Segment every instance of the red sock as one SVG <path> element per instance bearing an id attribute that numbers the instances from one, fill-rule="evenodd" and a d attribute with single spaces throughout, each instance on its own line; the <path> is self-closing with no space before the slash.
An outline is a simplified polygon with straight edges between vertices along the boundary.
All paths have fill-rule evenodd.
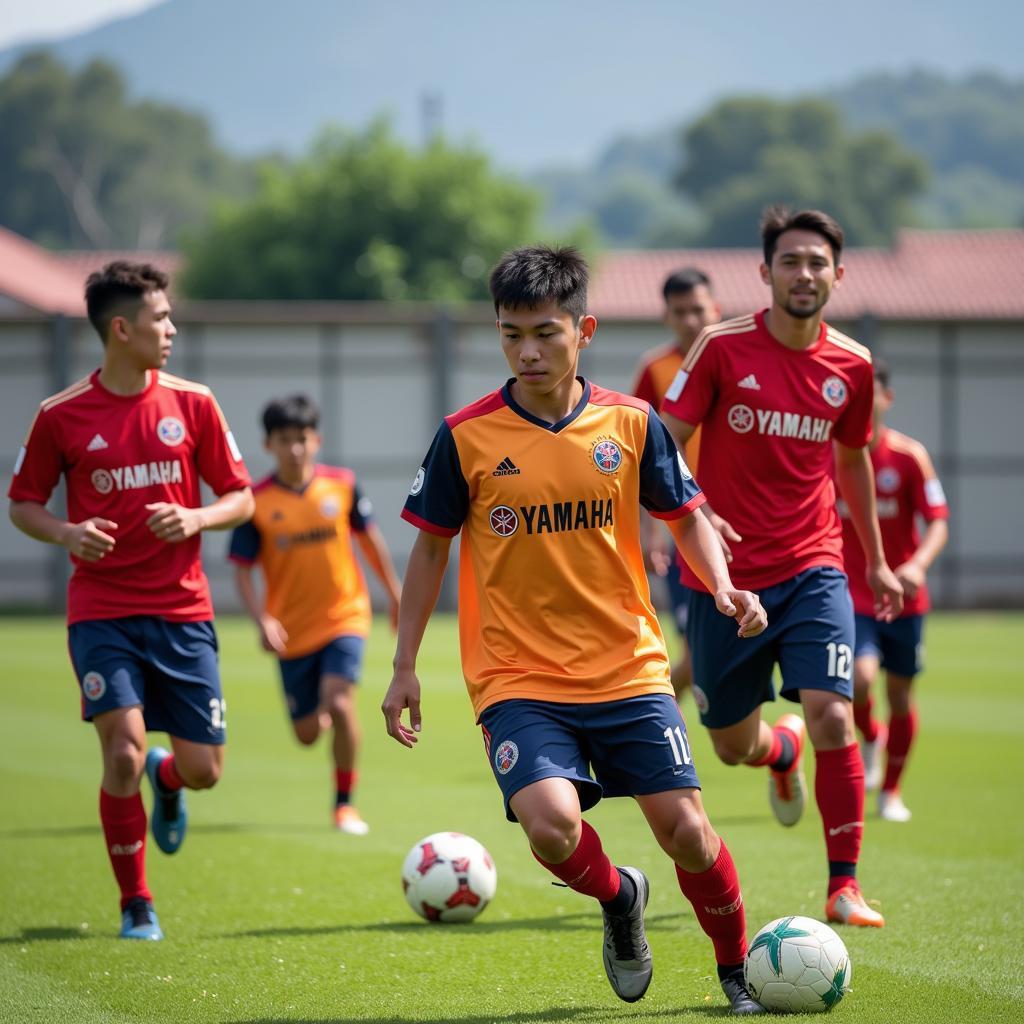
<path id="1" fill-rule="evenodd" d="M 121 892 L 121 910 L 133 898 L 140 896 L 151 902 L 152 897 L 145 878 L 145 849 L 147 818 L 140 793 L 124 798 L 113 796 L 101 788 L 99 805 L 101 822 L 112 867 Z"/>
<path id="2" fill-rule="evenodd" d="M 335 769 L 336 805 L 346 804 L 350 802 L 352 792 L 354 791 L 357 774 L 354 770 L 350 771 L 344 771 L 340 769 Z"/>
<path id="3" fill-rule="evenodd" d="M 854 742 L 847 747 L 835 750 L 815 750 L 816 768 L 815 793 L 824 828 L 827 856 L 830 864 L 850 865 L 846 870 L 830 872 L 829 893 L 853 881 L 853 870 L 859 858 L 864 822 L 864 771 L 858 745 Z"/>
<path id="4" fill-rule="evenodd" d="M 732 857 L 723 840 L 719 854 L 713 866 L 702 873 L 688 873 L 676 865 L 676 873 L 680 889 L 691 904 L 702 928 L 712 941 L 717 964 L 731 966 L 743 963 L 747 951 L 745 916 L 739 880 Z"/>
<path id="5" fill-rule="evenodd" d="M 605 902 L 612 900 L 619 892 L 621 881 L 618 871 L 604 852 L 599 836 L 587 822 L 583 820 L 581 838 L 576 848 L 567 860 L 558 864 L 552 864 L 545 861 L 534 852 L 535 859 L 543 866 L 573 890 Z"/>
<path id="6" fill-rule="evenodd" d="M 873 718 L 873 700 L 869 694 L 863 703 L 859 703 L 855 700 L 853 704 L 853 714 L 856 727 L 866 742 L 871 743 L 877 739 L 879 728 L 879 722 Z"/>
<path id="7" fill-rule="evenodd" d="M 900 780 L 917 728 L 917 712 L 912 708 L 908 714 L 899 716 L 893 715 L 890 719 L 885 778 L 882 787 L 883 791 L 893 791 L 898 789 Z"/>
<path id="8" fill-rule="evenodd" d="M 752 767 L 759 767 L 773 764 L 777 762 L 783 751 L 782 742 L 778 732 L 773 727 L 772 732 L 772 743 L 767 753 L 761 758 L 756 761 L 746 762 Z"/>
<path id="9" fill-rule="evenodd" d="M 183 788 L 185 784 L 177 769 L 174 755 L 172 754 L 161 761 L 158 767 L 157 776 L 162 787 L 168 792 L 174 792 Z"/>

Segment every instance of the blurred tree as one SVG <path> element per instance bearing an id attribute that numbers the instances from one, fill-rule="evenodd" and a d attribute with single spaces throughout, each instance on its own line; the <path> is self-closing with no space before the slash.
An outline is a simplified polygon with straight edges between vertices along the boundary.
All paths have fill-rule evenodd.
<path id="1" fill-rule="evenodd" d="M 700 239 L 704 244 L 734 246 L 755 244 L 759 213 L 764 206 L 778 202 L 825 209 L 841 221 L 850 243 L 864 245 L 890 243 L 897 228 L 911 221 L 910 203 L 927 182 L 927 164 L 883 131 L 850 136 L 844 128 L 840 112 L 833 104 L 815 99 L 781 101 L 759 98 L 733 98 L 720 102 L 683 132 L 686 160 L 676 178 L 677 187 L 701 204 L 706 220 Z"/>
<path id="2" fill-rule="evenodd" d="M 387 122 L 378 121 L 360 133 L 333 128 L 319 139 L 309 156 L 292 166 L 268 170 L 253 200 L 220 208 L 209 230 L 192 235 L 186 246 L 187 268 L 183 287 L 193 297 L 246 299 L 457 300 L 486 298 L 488 270 L 504 250 L 536 239 L 539 199 L 535 192 L 515 180 L 497 175 L 483 155 L 436 140 L 422 150 L 412 150 L 395 139 Z"/>
<path id="3" fill-rule="evenodd" d="M 98 248 L 121 247 L 160 248 L 174 244 L 180 227 L 203 220 L 214 196 L 250 188 L 254 177 L 247 165 L 226 155 L 214 145 L 204 118 L 160 103 L 129 103 L 119 71 L 107 62 L 94 61 L 74 74 L 43 50 L 24 55 L 0 82 L 0 223 L 41 243 L 56 246 Z"/>

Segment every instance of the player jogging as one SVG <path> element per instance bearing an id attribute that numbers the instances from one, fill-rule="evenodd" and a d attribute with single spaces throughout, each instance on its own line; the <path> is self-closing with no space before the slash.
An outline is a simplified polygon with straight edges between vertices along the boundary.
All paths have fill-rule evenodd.
<path id="1" fill-rule="evenodd" d="M 856 925 L 883 926 L 883 918 L 862 897 L 856 877 L 863 830 L 864 778 L 851 712 L 854 629 L 853 612 L 843 568 L 842 532 L 835 506 L 833 440 L 836 472 L 866 558 L 876 613 L 888 619 L 900 614 L 901 588 L 885 561 L 877 522 L 869 455 L 873 387 L 870 351 L 823 323 L 822 310 L 841 277 L 842 228 L 826 213 L 768 208 L 762 223 L 764 258 L 760 274 L 773 293 L 770 309 L 707 328 L 692 348 L 665 399 L 666 422 L 681 446 L 702 426 L 701 481 L 738 585 L 758 589 L 771 625 L 759 639 L 741 644 L 718 624 L 714 600 L 694 573 L 683 567 L 683 583 L 705 592 L 692 595 L 688 632 L 693 658 L 693 693 L 718 756 L 724 763 L 769 767 L 772 810 L 783 825 L 795 825 L 803 811 L 807 791 L 801 764 L 805 724 L 799 716 L 785 713 L 772 729 L 761 719 L 761 705 L 775 697 L 771 676 L 776 662 L 782 673 L 782 696 L 801 703 L 816 759 L 815 795 L 823 821 L 829 869 L 827 919 Z"/>
<path id="2" fill-rule="evenodd" d="M 364 645 L 371 622 L 370 597 L 352 546 L 353 536 L 389 596 L 395 624 L 401 589 L 385 542 L 372 517 L 372 503 L 361 493 L 352 470 L 316 464 L 321 444 L 318 407 L 305 395 L 295 395 L 268 404 L 262 415 L 266 447 L 276 461 L 276 471 L 254 486 L 255 514 L 252 520 L 234 529 L 230 549 L 239 596 L 257 626 L 263 648 L 278 656 L 286 702 L 296 737 L 304 745 L 313 745 L 323 730 L 333 729 L 334 793 L 334 824 L 339 831 L 360 836 L 369 830 L 352 801 L 357 780 L 356 765 L 361 736 L 354 690 L 360 676 Z M 253 567 L 261 569 L 266 587 L 263 600 L 257 595 Z"/>
<path id="3" fill-rule="evenodd" d="M 890 623 L 874 618 L 872 594 L 866 583 L 864 558 L 844 502 L 838 504 L 843 523 L 844 556 L 855 613 L 856 639 L 854 650 L 854 720 L 861 734 L 866 790 L 879 790 L 878 810 L 884 820 L 905 823 L 911 816 L 900 795 L 900 782 L 916 731 L 916 714 L 911 697 L 913 681 L 922 668 L 924 618 L 930 606 L 925 574 L 948 540 L 948 511 L 942 487 L 923 445 L 887 426 L 884 419 L 893 402 L 888 365 L 877 357 L 874 361 L 874 431 L 869 447 L 875 484 L 878 515 L 886 558 L 904 588 L 904 612 Z M 886 669 L 886 687 L 890 715 L 888 724 L 873 718 L 871 690 L 880 666 Z M 927 524 L 923 536 L 917 531 L 918 516 Z M 881 753 L 886 750 L 884 773 Z"/>
<path id="4" fill-rule="evenodd" d="M 82 718 L 95 724 L 104 765 L 98 806 L 108 853 L 121 892 L 122 938 L 159 940 L 163 937 L 145 876 L 146 816 L 138 786 L 144 769 L 154 788 L 152 831 L 156 843 L 166 854 L 176 852 L 185 836 L 186 812 L 182 788 L 201 789 L 214 786 L 222 773 L 225 720 L 209 587 L 200 562 L 200 531 L 232 527 L 253 514 L 248 474 L 220 409 L 208 387 L 163 373 L 175 333 L 166 292 L 168 277 L 152 266 L 117 261 L 87 278 L 85 295 L 89 319 L 104 342 L 102 368 L 41 403 L 17 462 L 9 493 L 11 521 L 31 537 L 68 548 L 74 567 L 68 590 L 68 649 L 81 688 Z M 67 489 L 67 520 L 45 507 L 63 472 Z M 168 732 L 174 753 L 155 747 L 146 754 L 146 731 Z M 200 478 L 219 496 L 211 505 L 201 506 Z"/>
<path id="5" fill-rule="evenodd" d="M 521 823 L 537 860 L 567 886 L 600 900 L 604 914 L 604 965 L 614 992 L 630 1003 L 642 997 L 652 978 L 652 961 L 642 920 L 650 889 L 642 871 L 612 865 L 595 830 L 581 816 L 603 796 L 635 796 L 661 847 L 674 860 L 680 888 L 713 942 L 721 983 L 735 1012 L 764 1012 L 744 989 L 745 921 L 739 882 L 729 851 L 707 820 L 682 718 L 673 696 L 664 641 L 651 603 L 639 537 L 641 504 L 669 525 L 684 555 L 708 585 L 730 630 L 745 638 L 763 631 L 765 619 L 756 595 L 733 588 L 716 536 L 699 507 L 705 500 L 650 404 L 602 388 L 576 375 L 579 353 L 590 344 L 598 322 L 586 313 L 587 265 L 574 249 L 518 249 L 503 257 L 489 279 L 502 347 L 514 375 L 503 387 L 443 420 L 414 482 L 402 516 L 420 529 L 408 563 L 401 605 L 394 677 L 382 706 L 389 735 L 407 747 L 417 743 L 422 722 L 416 656 L 438 594 L 453 537 L 462 531 L 459 591 L 461 655 L 467 686 L 509 820 Z"/>
<path id="6" fill-rule="evenodd" d="M 705 327 L 720 322 L 721 311 L 711 292 L 710 280 L 704 272 L 695 268 L 683 268 L 671 274 L 664 282 L 662 292 L 665 304 L 664 321 L 674 334 L 674 341 L 646 353 L 637 368 L 633 390 L 635 396 L 649 403 L 660 413 L 665 394 L 695 340 Z M 672 665 L 671 680 L 678 700 L 691 687 L 691 668 L 686 636 L 690 590 L 680 582 L 679 556 L 674 544 L 665 545 L 662 531 L 656 530 L 650 516 L 643 516 L 642 521 L 642 540 L 650 568 L 665 579 L 681 646 L 680 658 Z M 686 445 L 683 455 L 692 473 L 698 475 L 699 427 Z"/>

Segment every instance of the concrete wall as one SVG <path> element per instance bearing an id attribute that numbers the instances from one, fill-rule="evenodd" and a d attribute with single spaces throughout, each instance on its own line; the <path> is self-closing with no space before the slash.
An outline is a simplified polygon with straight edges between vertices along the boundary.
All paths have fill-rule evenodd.
<path id="1" fill-rule="evenodd" d="M 181 310 L 170 371 L 211 385 L 220 402 L 255 478 L 270 470 L 257 419 L 267 399 L 302 389 L 317 398 L 323 410 L 324 461 L 352 466 L 376 506 L 378 521 L 402 568 L 415 532 L 398 518 L 408 487 L 442 415 L 497 387 L 508 374 L 486 306 L 463 311 L 453 320 L 426 307 L 411 309 L 327 304 L 305 307 L 204 304 Z M 932 574 L 936 602 L 947 606 L 1024 605 L 1024 545 L 1019 528 L 1024 501 L 1024 453 L 1020 442 L 1018 401 L 1024 386 L 1024 324 L 869 323 L 835 325 L 888 356 L 897 400 L 890 423 L 926 444 L 943 480 L 952 509 L 952 542 Z M 13 461 L 39 400 L 91 371 L 100 360 L 100 345 L 86 324 L 0 319 L 0 411 L 2 479 L 6 491 Z M 0 518 L 0 605 L 57 606 L 64 582 L 64 554 L 23 537 L 4 517 Z M 666 339 L 660 324 L 603 321 L 593 347 L 585 353 L 584 372 L 606 386 L 627 390 L 640 354 Z M 224 554 L 226 535 L 209 534 L 203 545 L 218 608 L 227 611 L 237 607 Z"/>

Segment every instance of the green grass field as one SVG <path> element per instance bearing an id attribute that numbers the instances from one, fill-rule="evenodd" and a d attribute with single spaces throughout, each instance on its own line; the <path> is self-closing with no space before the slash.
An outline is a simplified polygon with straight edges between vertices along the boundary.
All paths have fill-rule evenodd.
<path id="1" fill-rule="evenodd" d="M 516 827 L 506 824 L 459 674 L 455 622 L 439 617 L 428 632 L 423 658 L 424 730 L 418 750 L 404 750 L 385 736 L 378 706 L 388 679 L 391 639 L 382 627 L 372 637 L 362 698 L 365 745 L 358 803 L 373 829 L 367 838 L 341 836 L 330 830 L 327 748 L 300 749 L 287 730 L 273 662 L 257 650 L 252 629 L 240 620 L 219 623 L 230 736 L 225 777 L 215 791 L 190 795 L 191 834 L 181 852 L 169 859 L 150 844 L 149 877 L 167 939 L 161 944 L 118 941 L 117 897 L 97 821 L 98 747 L 92 729 L 77 722 L 77 702 L 59 621 L 9 618 L 0 622 L 4 693 L 0 732 L 0 1020 L 6 1022 L 277 1022 L 377 1021 L 382 1024 L 518 1022 L 689 1021 L 725 1015 L 709 945 L 677 890 L 673 873 L 630 800 L 607 801 L 590 814 L 613 860 L 642 867 L 653 881 L 647 928 L 655 960 L 654 981 L 644 1001 L 630 1006 L 614 998 L 600 965 L 600 915 L 588 899 L 550 885 Z M 908 826 L 869 820 L 860 875 L 867 897 L 879 900 L 889 923 L 883 931 L 843 931 L 853 962 L 853 989 L 833 1016 L 868 1023 L 1024 1021 L 1024 854 L 1024 686 L 1017 649 L 1024 634 L 1022 616 L 936 616 L 929 635 L 930 667 L 919 689 L 922 731 L 903 793 L 915 816 Z M 769 816 L 764 773 L 717 764 L 690 705 L 685 706 L 709 815 L 732 848 L 743 881 L 750 932 L 780 914 L 822 915 L 825 883 L 820 821 L 812 806 L 797 828 L 782 831 Z M 400 865 L 413 841 L 441 828 L 467 831 L 488 846 L 499 868 L 498 896 L 480 919 L 469 926 L 430 926 L 414 917 L 402 899 Z"/>

